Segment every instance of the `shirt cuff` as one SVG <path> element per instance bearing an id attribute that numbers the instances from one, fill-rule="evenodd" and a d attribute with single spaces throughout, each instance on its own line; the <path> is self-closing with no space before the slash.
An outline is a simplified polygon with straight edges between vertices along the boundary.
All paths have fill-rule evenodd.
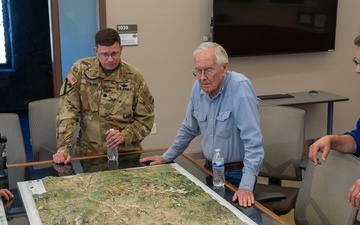
<path id="1" fill-rule="evenodd" d="M 71 150 L 71 146 L 69 147 L 65 146 L 61 146 L 63 147 L 58 148 L 57 153 L 63 152 L 64 153 L 70 154 Z"/>
<path id="2" fill-rule="evenodd" d="M 248 174 L 243 174 L 239 187 L 240 188 L 248 190 L 253 192 L 254 186 L 255 186 L 256 178 L 255 176 Z"/>

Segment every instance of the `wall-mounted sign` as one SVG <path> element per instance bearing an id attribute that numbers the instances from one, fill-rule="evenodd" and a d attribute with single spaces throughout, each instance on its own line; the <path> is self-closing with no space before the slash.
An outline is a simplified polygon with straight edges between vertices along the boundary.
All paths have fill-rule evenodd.
<path id="1" fill-rule="evenodd" d="M 138 45 L 138 34 L 137 25 L 135 24 L 130 24 L 132 25 L 125 24 L 127 25 L 117 25 L 117 32 L 119 33 L 121 40 L 121 45 L 125 46 L 128 45 Z"/>

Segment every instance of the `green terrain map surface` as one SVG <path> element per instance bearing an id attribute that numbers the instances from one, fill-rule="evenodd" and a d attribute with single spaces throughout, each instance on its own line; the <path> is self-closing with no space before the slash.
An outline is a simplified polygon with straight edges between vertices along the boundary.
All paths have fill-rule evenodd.
<path id="1" fill-rule="evenodd" d="M 103 225 L 124 224 L 184 224 L 188 225 L 197 224 L 246 224 L 227 208 L 214 199 L 201 188 L 171 165 L 166 164 L 159 166 L 143 167 L 135 169 L 117 170 L 89 173 L 84 173 L 67 177 L 48 177 L 41 179 L 47 192 L 40 195 L 34 193 L 33 198 L 43 224 L 49 225 L 54 224 L 58 225 L 62 224 L 93 225 L 99 224 Z"/>

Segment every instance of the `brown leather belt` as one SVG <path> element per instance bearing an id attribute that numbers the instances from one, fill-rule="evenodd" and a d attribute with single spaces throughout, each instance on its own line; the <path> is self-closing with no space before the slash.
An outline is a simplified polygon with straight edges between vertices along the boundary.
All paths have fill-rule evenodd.
<path id="1" fill-rule="evenodd" d="M 234 163 L 225 163 L 225 171 L 240 170 L 244 167 L 244 166 L 243 162 L 236 162 Z M 206 162 L 210 169 L 212 170 L 212 162 L 211 162 L 207 160 L 206 161 Z"/>

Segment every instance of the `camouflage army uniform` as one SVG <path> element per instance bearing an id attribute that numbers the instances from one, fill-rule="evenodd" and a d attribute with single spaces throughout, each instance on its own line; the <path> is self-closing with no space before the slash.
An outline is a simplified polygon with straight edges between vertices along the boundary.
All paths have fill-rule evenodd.
<path id="1" fill-rule="evenodd" d="M 150 133 L 154 120 L 154 100 L 146 83 L 139 71 L 131 65 L 123 61 L 120 62 L 120 66 L 108 76 L 103 71 L 99 61 L 96 57 L 81 59 L 74 63 L 62 86 L 60 93 L 59 110 L 56 120 L 57 126 L 57 144 L 58 152 L 63 152 L 70 153 L 71 147 L 72 136 L 77 126 L 79 120 L 81 129 L 76 143 L 75 156 L 82 156 L 102 154 L 106 154 L 107 147 L 106 142 L 106 131 L 112 128 L 119 130 L 126 139 L 119 147 L 119 151 L 141 150 L 141 141 Z"/>

